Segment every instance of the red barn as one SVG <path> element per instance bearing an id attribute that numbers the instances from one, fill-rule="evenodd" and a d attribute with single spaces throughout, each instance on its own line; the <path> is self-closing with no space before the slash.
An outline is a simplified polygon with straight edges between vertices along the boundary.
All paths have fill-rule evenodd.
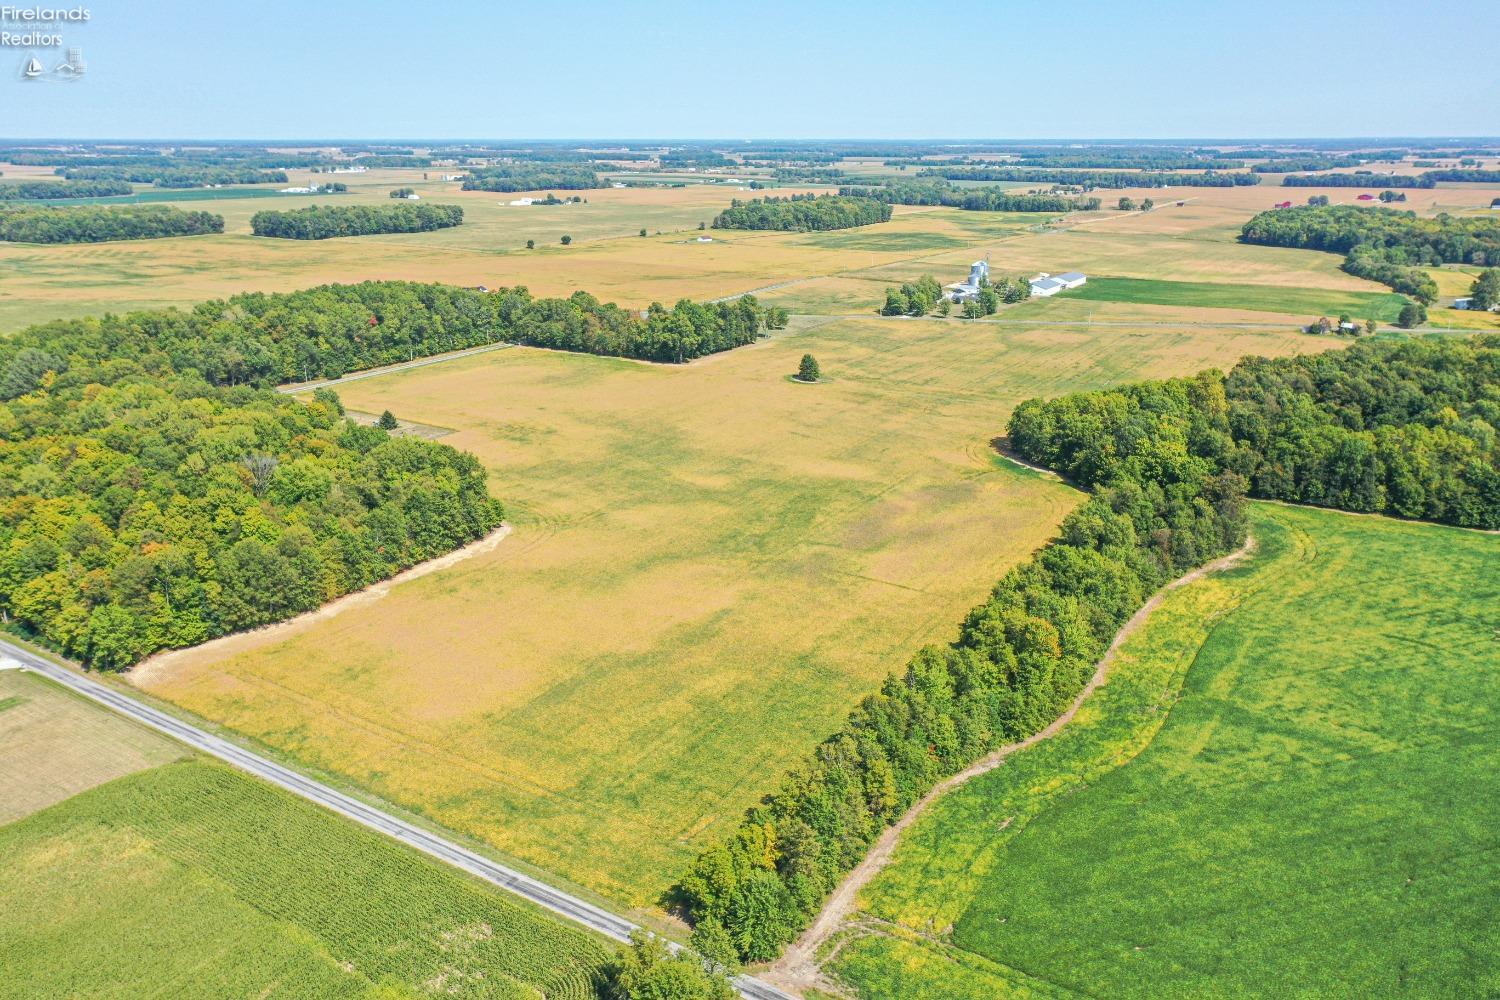
<path id="1" fill-rule="evenodd" d="M 1364 193 L 1357 196 L 1357 200 L 1364 201 L 1373 201 L 1375 196 L 1367 193 Z"/>
<path id="2" fill-rule="evenodd" d="M 1283 209 L 1292 207 L 1292 201 L 1283 201 L 1275 205 L 1275 208 L 1279 209 Z"/>

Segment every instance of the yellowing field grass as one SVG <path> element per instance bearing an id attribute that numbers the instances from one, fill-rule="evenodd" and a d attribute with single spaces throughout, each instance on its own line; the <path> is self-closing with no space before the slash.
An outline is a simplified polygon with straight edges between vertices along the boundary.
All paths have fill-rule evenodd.
<path id="1" fill-rule="evenodd" d="M 1071 330 L 874 319 L 801 324 L 801 331 L 679 368 L 518 348 L 346 385 L 348 405 L 457 430 L 443 440 L 479 455 L 511 510 L 516 532 L 495 549 L 293 635 L 266 638 L 227 656 L 205 649 L 136 676 L 144 688 L 513 854 L 627 903 L 648 907 L 705 840 L 721 832 L 865 693 L 924 642 L 951 638 L 961 616 L 1004 570 L 1042 543 L 1078 496 L 1067 488 L 993 461 L 987 444 L 1018 400 L 1231 362 L 1243 354 L 1321 349 L 1325 344 L 1287 331 Z M 817 355 L 829 383 L 810 386 L 787 381 L 803 351 Z"/>
<path id="2" fill-rule="evenodd" d="M 1337 254 L 1239 245 L 1233 241 L 1243 220 L 1281 199 L 1328 192 L 1335 201 L 1352 200 L 1354 190 L 1256 188 L 1105 192 L 1106 204 L 1120 193 L 1153 197 L 1161 207 L 1149 214 L 1106 211 L 1068 218 L 1057 231 L 1054 216 L 898 206 L 890 223 L 841 232 L 803 234 L 710 232 L 714 242 L 697 243 L 697 224 L 710 221 L 733 198 L 759 194 L 724 185 L 578 191 L 588 204 L 510 206 L 526 193 L 462 192 L 456 182 L 441 182 L 441 171 L 384 170 L 340 177 L 352 186 L 344 195 L 193 200 L 182 205 L 223 214 L 227 232 L 212 236 L 74 246 L 0 245 L 0 333 L 49 318 L 168 305 L 184 306 L 246 290 L 289 290 L 331 281 L 402 278 L 470 285 L 526 285 L 539 294 L 566 295 L 580 288 L 630 307 L 687 297 L 712 298 L 789 282 L 787 306 L 818 313 L 877 308 L 885 286 L 932 272 L 945 282 L 963 278 L 971 261 L 986 254 L 1000 275 L 1074 269 L 1110 276 L 1381 292 L 1383 287 L 1341 273 Z M 250 237 L 249 216 L 263 209 L 292 209 L 312 204 L 379 204 L 397 186 L 412 186 L 426 200 L 463 205 L 465 225 L 430 233 L 362 237 L 310 242 Z M 1409 207 L 1424 211 L 1478 211 L 1497 192 L 1469 186 L 1410 192 Z M 807 278 L 833 281 L 829 300 Z M 293 171 L 294 185 L 313 176 Z M 822 190 L 810 184 L 785 190 Z"/>

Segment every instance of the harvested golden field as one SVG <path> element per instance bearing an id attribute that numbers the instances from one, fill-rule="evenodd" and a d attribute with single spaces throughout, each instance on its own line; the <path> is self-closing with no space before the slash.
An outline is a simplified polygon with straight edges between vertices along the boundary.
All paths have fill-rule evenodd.
<path id="1" fill-rule="evenodd" d="M 945 282 L 962 279 L 971 261 L 988 253 L 999 274 L 1080 269 L 1091 275 L 1374 291 L 1382 287 L 1341 273 L 1337 254 L 1236 244 L 1235 237 L 1246 218 L 1282 199 L 1327 192 L 1336 202 L 1353 201 L 1354 189 L 1186 188 L 1099 193 L 1108 207 L 1120 194 L 1154 198 L 1160 207 L 1150 214 L 1107 211 L 1075 216 L 1058 225 L 1054 216 L 898 206 L 890 224 L 827 233 L 705 232 L 712 242 L 699 243 L 697 225 L 708 222 L 732 199 L 759 195 L 729 184 L 577 191 L 587 204 L 511 206 L 529 193 L 464 192 L 435 171 L 381 170 L 341 176 L 352 188 L 343 195 L 250 197 L 240 188 L 222 198 L 193 198 L 178 204 L 224 215 L 224 235 L 70 246 L 0 245 L 0 332 L 52 318 L 166 305 L 184 306 L 246 290 L 285 291 L 331 281 L 378 279 L 432 280 L 465 285 L 526 285 L 539 294 L 565 295 L 579 289 L 634 307 L 686 297 L 710 298 L 790 283 L 784 305 L 808 313 L 874 310 L 883 299 L 884 286 L 932 272 Z M 310 241 L 264 239 L 248 235 L 253 212 L 325 204 L 379 204 L 397 186 L 411 186 L 427 201 L 460 204 L 466 211 L 465 225 L 435 232 Z M 1421 211 L 1476 211 L 1500 191 L 1470 185 L 1409 192 L 1408 206 Z M 826 299 L 808 278 L 835 282 Z M 293 170 L 291 185 L 305 184 L 313 175 Z M 806 184 L 770 194 L 823 189 Z"/>
<path id="2" fill-rule="evenodd" d="M 134 673 L 137 685 L 517 857 L 634 906 L 649 907 L 701 843 L 722 831 L 859 698 L 924 642 L 946 640 L 1000 573 L 1044 542 L 1078 494 L 993 460 L 987 444 L 1020 399 L 1230 363 L 1242 355 L 1320 350 L 1331 342 L 1278 331 L 1141 328 L 1048 329 L 877 319 L 799 322 L 797 332 L 678 368 L 517 348 L 346 384 L 342 391 L 349 406 L 456 430 L 443 440 L 480 456 L 512 513 L 515 532 L 495 548 L 302 629 L 197 650 Z M 808 386 L 787 381 L 804 351 L 818 356 L 828 383 Z"/>
<path id="3" fill-rule="evenodd" d="M 0 670 L 0 826 L 115 778 L 187 756 L 186 747 L 102 709 L 41 678 L 16 670 Z"/>

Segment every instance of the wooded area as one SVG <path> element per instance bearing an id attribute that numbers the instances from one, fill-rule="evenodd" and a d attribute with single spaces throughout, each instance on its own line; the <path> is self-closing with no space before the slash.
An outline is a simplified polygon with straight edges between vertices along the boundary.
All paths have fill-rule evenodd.
<path id="1" fill-rule="evenodd" d="M 890 205 L 868 198 L 828 195 L 794 194 L 788 197 L 768 197 L 745 201 L 736 199 L 711 222 L 713 229 L 799 231 L 824 231 L 850 228 L 889 221 L 892 211 Z"/>
<path id="2" fill-rule="evenodd" d="M 164 205 L 110 206 L 79 205 L 66 207 L 36 206 L 0 208 L 0 241 L 46 244 L 103 242 L 223 233 L 223 217 L 204 211 L 187 211 Z"/>
<path id="3" fill-rule="evenodd" d="M 455 205 L 399 203 L 390 205 L 311 206 L 303 209 L 286 211 L 259 211 L 251 217 L 251 229 L 255 236 L 287 239 L 314 240 L 365 235 L 422 232 L 462 225 L 464 209 Z"/>
<path id="4" fill-rule="evenodd" d="M 1248 243 L 1346 253 L 1344 271 L 1380 282 L 1429 305 L 1437 298 L 1437 285 L 1423 268 L 1444 263 L 1500 264 L 1500 220 L 1481 217 L 1458 217 L 1442 214 L 1432 218 L 1419 218 L 1415 212 L 1373 207 L 1313 205 L 1288 209 L 1273 209 L 1256 215 L 1242 226 L 1241 239 Z"/>
<path id="5" fill-rule="evenodd" d="M 1097 188 L 1152 188 L 1178 186 L 1201 187 L 1253 186 L 1261 182 L 1261 175 L 1245 172 L 1218 172 L 1210 170 L 1199 173 L 1176 173 L 1149 171 L 1109 171 L 1078 169 L 1041 169 L 1021 167 L 983 166 L 962 166 L 958 167 L 929 167 L 918 171 L 917 177 L 938 177 L 950 180 L 1027 182 L 1078 186 L 1086 190 Z"/>
<path id="6" fill-rule="evenodd" d="M 130 183 L 122 180 L 63 180 L 59 181 L 26 181 L 0 184 L 0 201 L 43 200 L 56 200 L 78 198 L 108 197 L 133 194 L 134 189 Z"/>
<path id="7" fill-rule="evenodd" d="M 927 181 L 895 181 L 879 186 L 846 186 L 840 188 L 840 195 L 873 199 L 894 204 L 913 205 L 939 205 L 973 211 L 1022 212 L 1043 212 L 1096 211 L 1101 206 L 1098 198 L 1078 198 L 1055 194 L 1037 194 L 1015 193 L 999 187 L 956 187 L 941 178 Z"/>
<path id="8" fill-rule="evenodd" d="M 530 164 L 522 163 L 473 169 L 464 177 L 462 190 L 506 192 L 555 189 L 572 190 L 597 188 L 602 186 L 596 171 L 586 166 L 562 164 Z"/>

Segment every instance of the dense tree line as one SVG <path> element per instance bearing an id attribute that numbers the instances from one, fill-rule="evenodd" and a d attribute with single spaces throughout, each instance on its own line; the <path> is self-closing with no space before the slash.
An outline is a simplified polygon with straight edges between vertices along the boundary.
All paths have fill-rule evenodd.
<path id="1" fill-rule="evenodd" d="M 773 172 L 773 180 L 791 183 L 838 184 L 846 177 L 845 173 L 842 169 L 823 167 L 778 167 Z"/>
<path id="2" fill-rule="evenodd" d="M 0 201 L 33 200 L 57 200 L 79 198 L 106 197 L 132 194 L 134 190 L 131 184 L 122 180 L 75 181 L 61 180 L 57 181 L 28 181 L 0 184 Z"/>
<path id="3" fill-rule="evenodd" d="M 719 229 L 800 231 L 827 231 L 867 225 L 889 221 L 892 211 L 890 204 L 872 199 L 837 195 L 794 195 L 783 198 L 771 196 L 747 201 L 734 199 L 729 207 L 713 219 L 712 228 Z"/>
<path id="4" fill-rule="evenodd" d="M 1213 371 L 1200 376 L 1223 388 L 1229 435 L 1201 435 L 1187 418 L 1149 403 L 1156 383 L 1023 404 L 1013 417 L 1011 442 L 1025 458 L 1047 465 L 1085 485 L 1106 481 L 1121 461 L 1155 463 L 1159 458 L 1139 451 L 1143 422 L 1180 425 L 1186 455 L 1247 479 L 1253 496 L 1479 528 L 1500 529 L 1500 337 L 1493 335 L 1471 340 L 1361 341 L 1345 351 L 1282 359 L 1246 358 L 1226 376 Z"/>
<path id="5" fill-rule="evenodd" d="M 1455 217 L 1444 214 L 1431 218 L 1419 218 L 1414 212 L 1371 207 L 1321 205 L 1264 211 L 1243 225 L 1241 239 L 1254 244 L 1315 249 L 1347 254 L 1344 267 L 1349 273 L 1381 282 L 1428 305 L 1437 298 L 1437 286 L 1424 269 L 1442 263 L 1469 263 L 1481 265 L 1500 261 L 1500 220 L 1480 217 Z"/>
<path id="6" fill-rule="evenodd" d="M 107 153 L 88 153 L 27 149 L 0 149 L 0 160 L 21 165 L 67 168 L 110 167 L 143 168 L 197 168 L 222 165 L 268 169 L 309 168 L 338 162 L 322 154 L 290 154 L 249 147 L 227 147 L 215 149 L 177 150 L 169 154 L 155 149 L 143 149 L 133 152 L 121 151 L 113 148 Z"/>
<path id="7" fill-rule="evenodd" d="M 1365 153 L 1341 155 L 1321 155 L 1311 154 L 1291 156 L 1272 154 L 1272 158 L 1251 167 L 1256 173 L 1286 173 L 1320 171 L 1344 168 L 1355 168 L 1376 160 L 1398 161 L 1404 156 L 1405 150 L 1385 150 Z"/>
<path id="8" fill-rule="evenodd" d="M 1444 169 L 1425 172 L 1422 176 L 1436 182 L 1461 182 L 1495 184 L 1500 182 L 1500 170 L 1464 169 Z"/>
<path id="9" fill-rule="evenodd" d="M 0 341 L 0 400 L 11 399 L 42 387 L 48 371 L 59 384 L 108 380 L 104 374 L 113 363 L 133 364 L 148 372 L 193 372 L 215 386 L 271 386 L 285 382 L 340 377 L 348 372 L 490 343 L 511 342 L 564 350 L 674 363 L 748 344 L 787 321 L 785 310 L 763 308 L 749 295 L 727 303 L 701 304 L 683 300 L 670 309 L 654 303 L 644 314 L 602 303 L 581 291 L 568 298 L 533 298 L 524 287 L 485 292 L 446 285 L 409 282 L 366 282 L 278 294 L 248 293 L 201 304 L 190 311 L 170 309 L 56 321 L 30 327 Z"/>
<path id="10" fill-rule="evenodd" d="M 997 181 L 1076 185 L 1085 189 L 1146 187 L 1151 188 L 1179 186 L 1204 187 L 1252 186 L 1261 183 L 1259 174 L 1244 172 L 1218 172 L 1210 170 L 1199 173 L 1172 173 L 1149 171 L 1056 170 L 1003 166 L 971 166 L 949 167 L 928 167 L 918 172 L 918 177 L 939 177 L 950 180 Z"/>
<path id="11" fill-rule="evenodd" d="M 485 472 L 474 457 L 446 446 L 347 423 L 331 392 L 307 405 L 266 390 L 218 389 L 189 374 L 149 373 L 127 361 L 90 367 L 104 382 L 52 381 L 0 404 L 0 616 L 7 624 L 99 669 L 123 669 L 158 649 L 179 647 L 287 618 L 480 537 L 499 524 L 503 509 L 487 493 Z M 65 367 L 71 359 L 52 355 L 52 363 Z"/>
<path id="12" fill-rule="evenodd" d="M 1025 155 L 1007 162 L 1007 166 L 1055 168 L 1128 168 L 1153 171 L 1176 171 L 1209 168 L 1227 170 L 1244 168 L 1244 160 L 1228 158 L 1205 158 L 1191 153 L 1149 150 L 1099 150 L 1087 153 L 1058 153 Z"/>
<path id="13" fill-rule="evenodd" d="M 597 173 L 589 167 L 561 164 L 551 165 L 512 164 L 474 169 L 464 179 L 461 189 L 497 192 L 511 192 L 550 189 L 575 190 L 598 188 L 602 185 Z"/>
<path id="14" fill-rule="evenodd" d="M 425 168 L 433 166 L 433 161 L 430 157 L 413 155 L 409 152 L 399 154 L 393 153 L 384 154 L 364 155 L 359 156 L 353 161 L 354 165 L 361 166 L 373 169 L 380 168 Z"/>
<path id="15" fill-rule="evenodd" d="M 0 208 L 0 241 L 33 243 L 86 243 L 223 233 L 223 217 L 203 211 L 186 211 L 165 205 L 105 206 L 82 205 L 67 207 L 39 206 Z"/>
<path id="16" fill-rule="evenodd" d="M 735 161 L 721 153 L 705 148 L 698 148 L 660 154 L 659 161 L 662 169 L 681 169 L 689 167 L 707 168 L 731 167 L 736 165 Z"/>
<path id="17" fill-rule="evenodd" d="M 1411 175 L 1359 171 L 1352 173 L 1336 173 L 1312 175 L 1288 175 L 1282 178 L 1282 186 L 1360 188 L 1424 189 L 1435 187 L 1435 182 L 1427 174 Z"/>
<path id="18" fill-rule="evenodd" d="M 1147 409 L 1133 416 L 1132 453 L 1099 470 L 1094 497 L 1063 521 L 1058 538 L 1000 580 L 987 600 L 969 613 L 953 645 L 926 647 L 855 709 L 839 730 L 783 778 L 777 790 L 753 807 L 733 834 L 703 851 L 680 881 L 676 899 L 695 926 L 695 940 L 726 941 L 746 960 L 770 960 L 810 920 L 839 880 L 860 861 L 876 838 L 941 778 L 955 773 L 1002 745 L 1043 729 L 1076 697 L 1116 632 L 1155 589 L 1181 572 L 1238 546 L 1245 536 L 1244 478 L 1217 470 L 1211 460 L 1190 454 L 1189 442 L 1228 439 L 1228 411 L 1220 378 L 1202 376 L 1152 385 Z"/>
<path id="19" fill-rule="evenodd" d="M 282 170 L 270 170 L 257 167 L 239 165 L 217 166 L 83 166 L 58 168 L 57 173 L 69 180 L 117 180 L 169 189 L 182 189 L 226 185 L 244 185 L 288 182 L 288 175 Z"/>
<path id="20" fill-rule="evenodd" d="M 1095 211 L 1101 206 L 1098 198 L 1073 198 L 1056 194 L 1036 194 L 1014 193 L 998 187 L 959 187 L 938 179 L 926 181 L 895 181 L 876 187 L 850 186 L 840 187 L 840 196 L 871 198 L 893 204 L 914 205 L 939 205 L 973 211 L 997 211 L 1063 213 L 1071 211 Z"/>
<path id="21" fill-rule="evenodd" d="M 461 225 L 463 221 L 463 208 L 454 205 L 400 203 L 392 205 L 313 206 L 298 210 L 256 212 L 251 219 L 252 232 L 255 236 L 308 240 L 379 234 L 422 232 Z"/>

